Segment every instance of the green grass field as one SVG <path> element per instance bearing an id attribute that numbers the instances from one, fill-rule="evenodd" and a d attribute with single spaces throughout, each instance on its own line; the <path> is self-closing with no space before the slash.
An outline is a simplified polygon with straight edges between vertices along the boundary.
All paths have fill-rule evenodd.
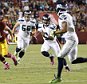
<path id="1" fill-rule="evenodd" d="M 10 64 L 10 70 L 5 70 L 3 69 L 3 65 L 4 64 L 0 63 L 0 84 L 49 84 L 49 82 L 52 78 L 53 80 L 53 74 L 56 73 L 57 69 L 57 60 L 55 57 L 55 65 L 50 65 L 50 61 L 49 59 L 42 56 L 40 52 L 41 45 L 35 44 L 37 45 L 33 45 L 31 44 L 28 48 L 25 55 L 21 61 L 19 65 L 15 66 L 14 65 L 12 60 L 8 59 L 6 59 Z M 85 62 L 84 64 L 72 65 L 70 64 L 67 58 L 66 58 L 71 69 L 71 71 L 70 72 L 66 72 L 64 68 L 63 70 L 62 77 L 63 81 L 60 83 L 58 84 L 87 84 L 87 65 Z M 87 45 L 79 45 L 78 54 L 80 56 L 87 57 Z M 16 45 L 9 45 L 9 50 L 11 53 L 15 53 L 14 52 Z"/>

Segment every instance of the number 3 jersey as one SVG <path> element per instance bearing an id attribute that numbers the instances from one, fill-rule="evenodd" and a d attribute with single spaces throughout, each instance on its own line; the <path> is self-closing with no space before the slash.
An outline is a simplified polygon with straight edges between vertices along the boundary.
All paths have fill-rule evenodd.
<path id="1" fill-rule="evenodd" d="M 29 21 L 27 23 L 24 19 L 24 21 L 20 22 L 20 28 L 18 34 L 19 36 L 24 37 L 29 37 L 31 32 L 32 32 L 32 29 L 35 28 L 35 24 L 34 24 Z"/>

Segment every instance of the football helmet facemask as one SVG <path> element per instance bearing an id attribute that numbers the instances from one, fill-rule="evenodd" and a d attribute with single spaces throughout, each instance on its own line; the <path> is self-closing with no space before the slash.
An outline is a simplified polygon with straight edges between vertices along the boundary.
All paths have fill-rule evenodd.
<path id="1" fill-rule="evenodd" d="M 31 11 L 25 11 L 24 13 L 24 17 L 26 21 L 29 21 L 31 17 Z"/>

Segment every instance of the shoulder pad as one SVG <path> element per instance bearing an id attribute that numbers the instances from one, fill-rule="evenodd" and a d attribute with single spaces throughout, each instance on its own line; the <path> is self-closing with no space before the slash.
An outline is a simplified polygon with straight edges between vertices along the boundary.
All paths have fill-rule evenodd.
<path id="1" fill-rule="evenodd" d="M 43 28 L 44 25 L 41 23 L 39 23 L 38 26 L 38 28 Z"/>
<path id="2" fill-rule="evenodd" d="M 52 24 L 49 26 L 51 30 L 52 28 L 54 30 L 56 27 L 56 25 Z"/>

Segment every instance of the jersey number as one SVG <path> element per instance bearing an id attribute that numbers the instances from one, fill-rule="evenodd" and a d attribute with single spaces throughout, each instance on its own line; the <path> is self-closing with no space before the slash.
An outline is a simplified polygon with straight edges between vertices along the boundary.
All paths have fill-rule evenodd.
<path id="1" fill-rule="evenodd" d="M 30 31 L 30 26 L 22 25 L 22 30 L 25 31 Z M 27 28 L 26 29 L 26 27 L 27 27 Z"/>

